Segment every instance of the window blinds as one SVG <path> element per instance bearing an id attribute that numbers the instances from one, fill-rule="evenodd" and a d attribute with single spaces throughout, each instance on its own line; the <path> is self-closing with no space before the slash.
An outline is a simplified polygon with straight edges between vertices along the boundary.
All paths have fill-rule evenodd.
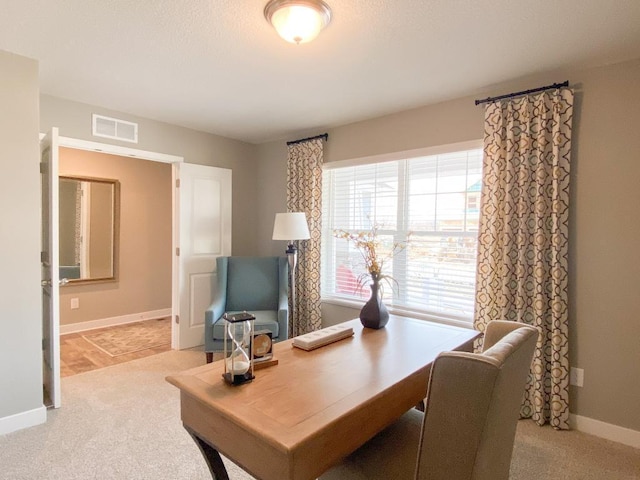
<path id="1" fill-rule="evenodd" d="M 369 296 L 368 280 L 360 252 L 349 242 L 334 237 L 334 231 L 340 229 L 355 233 L 370 230 L 374 225 L 378 227 L 381 255 L 388 253 L 394 244 L 410 240 L 408 248 L 385 262 L 384 272 L 393 277 L 394 282 L 384 288 L 384 302 L 395 310 L 468 321 L 472 321 L 474 301 L 475 272 L 482 166 L 482 149 L 473 149 L 442 154 L 323 170 L 322 296 L 326 299 L 366 300 Z"/>

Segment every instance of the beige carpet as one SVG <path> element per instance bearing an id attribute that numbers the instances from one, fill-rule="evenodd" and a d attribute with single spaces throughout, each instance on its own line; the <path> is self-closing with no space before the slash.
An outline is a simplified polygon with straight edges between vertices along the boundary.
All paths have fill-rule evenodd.
<path id="1" fill-rule="evenodd" d="M 62 379 L 62 409 L 50 411 L 48 423 L 0 437 L 0 480 L 85 480 L 89 479 L 138 480 L 211 480 L 210 474 L 197 447 L 182 427 L 179 417 L 179 391 L 164 380 L 167 375 L 205 363 L 202 351 L 170 351 L 164 353 Z M 577 432 L 556 432 L 549 428 L 538 428 L 527 420 L 519 424 L 511 480 L 539 480 L 640 479 L 640 451 Z M 250 476 L 230 462 L 226 461 L 231 480 L 252 480 Z"/>
<path id="2" fill-rule="evenodd" d="M 529 420 L 519 422 L 511 467 L 510 479 L 521 480 L 529 479 L 544 480 L 640 480 L 640 450 L 576 431 L 557 431 L 549 427 L 539 427 Z"/>
<path id="3" fill-rule="evenodd" d="M 117 328 L 99 331 L 82 335 L 82 337 L 102 351 L 113 357 L 124 355 L 156 347 L 168 345 L 171 343 L 171 327 L 170 318 L 142 321 L 120 326 Z"/>

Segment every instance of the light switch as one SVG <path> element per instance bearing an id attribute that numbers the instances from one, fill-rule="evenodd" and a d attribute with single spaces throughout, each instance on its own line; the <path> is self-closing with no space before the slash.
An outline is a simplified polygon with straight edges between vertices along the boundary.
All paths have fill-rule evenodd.
<path id="1" fill-rule="evenodd" d="M 582 387 L 584 382 L 584 369 L 571 367 L 570 372 L 570 384 L 578 387 Z"/>

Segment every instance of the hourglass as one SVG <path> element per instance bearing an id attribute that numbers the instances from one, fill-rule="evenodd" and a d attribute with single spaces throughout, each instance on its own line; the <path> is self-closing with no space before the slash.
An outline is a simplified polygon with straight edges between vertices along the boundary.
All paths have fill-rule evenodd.
<path id="1" fill-rule="evenodd" d="M 255 316 L 245 312 L 230 315 L 226 313 L 223 316 L 225 336 L 224 343 L 225 371 L 223 377 L 226 382 L 234 385 L 238 385 L 250 381 L 254 378 L 253 371 L 253 356 L 251 345 Z"/>

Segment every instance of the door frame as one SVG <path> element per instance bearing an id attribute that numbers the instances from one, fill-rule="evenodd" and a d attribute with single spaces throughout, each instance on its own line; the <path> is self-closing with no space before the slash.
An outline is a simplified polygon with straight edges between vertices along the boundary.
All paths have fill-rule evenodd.
<path id="1" fill-rule="evenodd" d="M 172 338 L 171 345 L 172 349 L 177 349 L 179 344 L 179 329 L 176 324 L 176 319 L 179 314 L 179 261 L 178 254 L 180 221 L 179 217 L 177 185 L 178 183 L 180 166 L 184 161 L 184 157 L 139 149 L 84 140 L 70 137 L 58 136 L 58 146 L 79 150 L 91 151 L 132 158 L 171 164 L 172 174 L 172 266 L 171 271 L 172 281 L 171 294 Z M 47 135 L 40 133 L 40 141 Z M 60 371 L 53 373 L 60 379 Z M 60 172 L 55 172 L 56 178 Z"/>

